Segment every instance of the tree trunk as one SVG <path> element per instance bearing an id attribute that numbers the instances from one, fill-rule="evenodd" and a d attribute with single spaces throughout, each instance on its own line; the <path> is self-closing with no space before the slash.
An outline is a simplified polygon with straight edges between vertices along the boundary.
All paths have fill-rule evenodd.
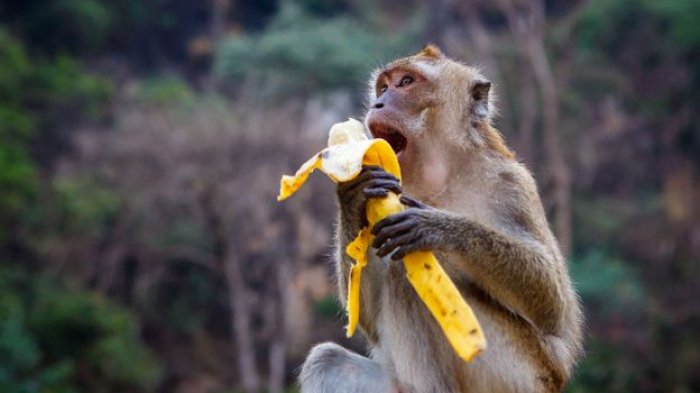
<path id="1" fill-rule="evenodd" d="M 246 393 L 257 393 L 260 389 L 260 378 L 257 368 L 254 347 L 254 342 L 251 330 L 251 314 L 249 294 L 246 290 L 241 270 L 240 265 L 229 251 L 223 261 L 231 308 L 231 327 L 237 352 L 233 355 L 238 359 L 239 371 L 243 388 Z"/>
<path id="2" fill-rule="evenodd" d="M 568 165 L 564 159 L 559 129 L 560 102 L 554 78 L 545 55 L 542 41 L 532 42 L 531 55 L 536 78 L 541 87 L 543 105 L 544 127 L 544 150 L 547 161 L 545 173 L 550 181 L 553 194 L 554 210 L 554 225 L 562 252 L 567 255 L 571 247 L 571 183 Z"/>
<path id="3" fill-rule="evenodd" d="M 230 7 L 230 0 L 213 0 L 212 3 L 211 13 L 212 11 L 211 20 L 211 38 L 214 45 L 218 44 L 219 40 L 224 36 L 226 29 L 226 23 L 228 11 Z"/>
<path id="4" fill-rule="evenodd" d="M 251 295 L 247 291 L 240 263 L 236 256 L 222 221 L 214 204 L 214 188 L 210 185 L 203 185 L 199 191 L 199 200 L 209 230 L 213 239 L 213 254 L 222 267 L 225 277 L 231 311 L 231 332 L 237 352 L 232 353 L 238 362 L 241 383 L 246 393 L 257 393 L 261 388 L 260 378 L 257 368 L 253 337 L 251 329 L 252 315 L 252 310 L 250 306 Z"/>
<path id="5" fill-rule="evenodd" d="M 523 64 L 519 98 L 520 104 L 518 115 L 518 134 L 517 136 L 519 148 L 519 154 L 530 167 L 536 167 L 534 146 L 535 138 L 534 133 L 538 109 L 536 104 L 537 96 L 537 90 L 533 80 L 532 73 L 527 65 Z"/>
<path id="6" fill-rule="evenodd" d="M 270 344 L 269 355 L 269 369 L 268 389 L 269 393 L 283 393 L 286 367 L 286 341 L 284 335 L 280 334 L 279 336 L 275 336 Z"/>
<path id="7" fill-rule="evenodd" d="M 469 37 L 477 57 L 478 63 L 483 66 L 488 70 L 492 70 L 493 75 L 500 75 L 498 64 L 495 60 L 493 53 L 493 44 L 490 36 L 482 22 L 481 17 L 478 13 L 478 9 L 475 3 L 469 1 L 460 3 L 461 10 L 465 17 L 466 24 Z"/>
<path id="8" fill-rule="evenodd" d="M 282 393 L 284 389 L 284 382 L 286 370 L 287 335 L 288 331 L 286 310 L 284 306 L 285 299 L 289 298 L 289 287 L 292 277 L 292 267 L 288 261 L 284 261 L 278 266 L 277 271 L 277 310 L 275 317 L 279 328 L 273 337 L 269 353 L 269 365 L 270 371 L 268 388 L 270 393 Z"/>
<path id="9" fill-rule="evenodd" d="M 546 181 L 550 187 L 553 210 L 554 228 L 563 253 L 567 255 L 571 246 L 571 183 L 569 169 L 564 158 L 559 129 L 560 102 L 557 85 L 544 46 L 544 25 L 545 21 L 544 4 L 541 0 L 529 0 L 519 1 L 517 7 L 513 0 L 499 0 L 499 4 L 506 17 L 513 36 L 519 48 L 519 52 L 529 64 L 541 95 L 545 163 L 544 164 Z"/>

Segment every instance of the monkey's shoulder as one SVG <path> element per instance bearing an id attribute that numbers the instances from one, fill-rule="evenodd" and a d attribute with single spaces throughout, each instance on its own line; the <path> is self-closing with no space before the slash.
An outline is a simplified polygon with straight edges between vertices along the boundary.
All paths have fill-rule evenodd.
<path id="1" fill-rule="evenodd" d="M 548 236 L 550 231 L 535 179 L 527 168 L 523 165 L 514 161 L 509 165 L 503 165 L 497 173 L 496 180 L 492 183 L 488 209 L 492 211 L 495 221 L 495 225 L 513 235 L 530 235 L 537 240 L 545 240 Z"/>

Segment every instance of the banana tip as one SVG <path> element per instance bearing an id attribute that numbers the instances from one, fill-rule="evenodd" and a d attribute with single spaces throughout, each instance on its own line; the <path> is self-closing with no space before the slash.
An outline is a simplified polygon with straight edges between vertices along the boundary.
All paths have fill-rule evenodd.
<path id="1" fill-rule="evenodd" d="M 354 329 L 351 330 L 349 327 L 346 327 L 346 336 L 347 338 L 351 338 L 354 334 Z"/>

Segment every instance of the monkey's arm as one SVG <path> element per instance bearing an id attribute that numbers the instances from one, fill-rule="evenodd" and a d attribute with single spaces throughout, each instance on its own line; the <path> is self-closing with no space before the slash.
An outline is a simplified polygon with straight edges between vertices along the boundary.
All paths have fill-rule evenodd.
<path id="1" fill-rule="evenodd" d="M 335 254 L 337 262 L 337 271 L 341 302 L 345 305 L 348 293 L 348 281 L 351 267 L 354 262 L 346 253 L 347 246 L 355 239 L 361 228 L 367 225 L 365 209 L 367 198 L 382 198 L 387 196 L 389 192 L 401 193 L 401 187 L 398 179 L 378 167 L 366 166 L 360 175 L 348 182 L 340 183 L 337 190 L 339 206 L 339 216 L 336 226 L 336 245 Z M 360 292 L 360 311 L 359 326 L 371 342 L 377 342 L 377 333 L 374 326 L 374 322 L 379 311 L 381 284 L 381 273 L 382 267 L 375 263 L 370 263 L 363 269 Z"/>
<path id="2" fill-rule="evenodd" d="M 472 220 L 430 207 L 413 205 L 414 207 L 389 217 L 374 226 L 371 231 L 376 235 L 374 245 L 379 256 L 391 255 L 392 259 L 399 260 L 412 251 L 429 249 L 460 253 L 466 262 L 460 266 L 472 281 L 509 309 L 528 320 L 546 334 L 560 334 L 564 308 L 563 296 L 566 296 L 561 279 L 564 269 L 563 263 L 554 250 L 549 250 L 540 242 L 529 236 L 513 237 L 492 229 Z"/>

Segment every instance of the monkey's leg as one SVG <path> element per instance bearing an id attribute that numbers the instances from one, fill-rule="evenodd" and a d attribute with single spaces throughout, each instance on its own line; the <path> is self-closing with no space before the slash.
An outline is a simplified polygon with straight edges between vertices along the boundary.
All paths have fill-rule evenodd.
<path id="1" fill-rule="evenodd" d="M 378 363 L 348 350 L 336 344 L 328 342 L 320 344 L 313 348 L 302 367 L 299 379 L 302 393 L 365 393 L 369 392 L 384 393 L 392 393 L 396 391 L 388 374 L 382 369 Z"/>

